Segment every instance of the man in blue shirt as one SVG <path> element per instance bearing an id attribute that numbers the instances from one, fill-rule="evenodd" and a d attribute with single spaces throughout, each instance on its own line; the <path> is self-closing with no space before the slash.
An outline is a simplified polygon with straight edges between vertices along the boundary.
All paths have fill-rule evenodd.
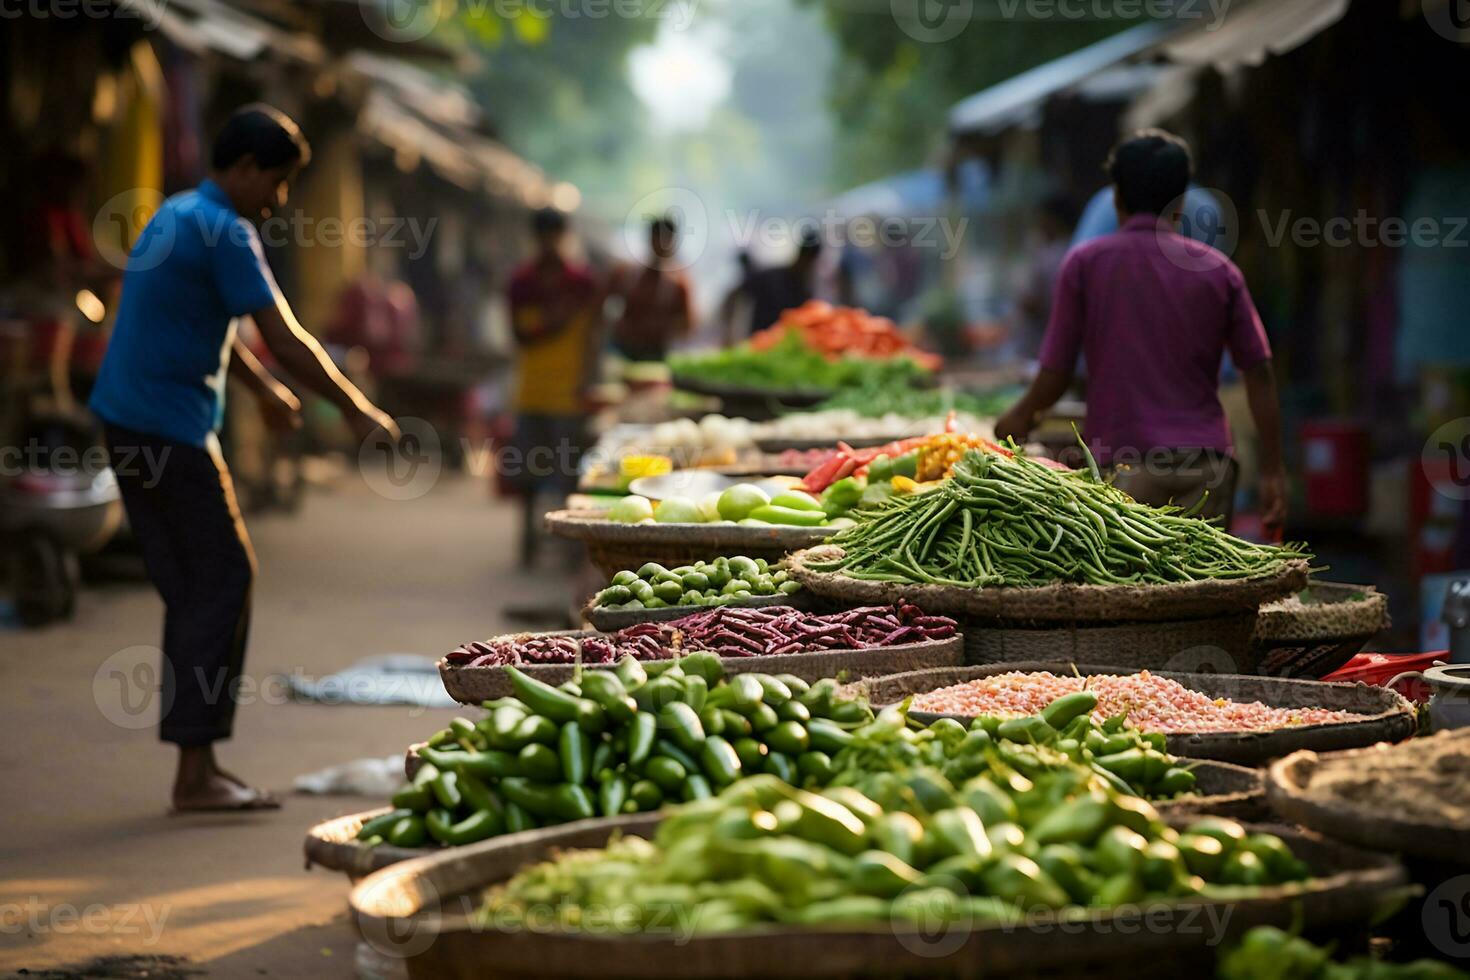
<path id="1" fill-rule="evenodd" d="M 116 322 L 90 403 L 102 421 L 125 507 L 151 578 L 166 604 L 160 737 L 181 747 L 172 796 L 175 810 L 241 810 L 279 807 L 275 799 L 219 768 L 212 744 L 231 735 L 236 684 L 243 665 L 255 562 L 216 435 L 222 418 L 226 373 L 242 381 L 257 398 L 267 421 L 279 428 L 299 425 L 299 402 L 236 338 L 234 318 L 250 315 L 265 343 L 291 377 L 338 406 L 358 437 L 398 438 L 397 427 L 337 370 L 315 339 L 300 326 L 273 279 L 252 221 L 285 204 L 290 182 L 309 158 L 310 149 L 295 122 L 268 105 L 250 105 L 231 115 L 212 147 L 211 176 L 196 189 L 167 199 L 145 228 L 130 254 Z M 141 451 L 162 462 L 155 475 L 131 464 Z"/>

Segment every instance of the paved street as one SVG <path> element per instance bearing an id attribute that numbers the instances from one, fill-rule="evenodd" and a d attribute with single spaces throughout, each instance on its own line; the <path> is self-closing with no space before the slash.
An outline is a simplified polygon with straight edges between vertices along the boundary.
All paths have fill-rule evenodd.
<path id="1" fill-rule="evenodd" d="M 303 871 L 302 834 L 315 821 L 377 804 L 369 799 L 301 797 L 288 793 L 295 775 L 351 759 L 395 753 L 445 722 L 453 712 L 284 703 L 271 677 L 295 671 L 312 677 L 337 670 L 366 655 L 396 651 L 437 655 L 468 638 L 488 636 L 505 626 L 502 605 L 554 598 L 566 576 L 514 573 L 514 510 L 488 500 L 481 482 L 445 480 L 423 499 L 388 502 L 351 473 L 330 490 L 312 493 L 300 515 L 259 517 L 250 523 L 260 561 L 253 635 L 234 739 L 220 748 L 224 766 L 285 796 L 283 811 L 254 815 L 173 817 L 166 814 L 173 756 L 149 728 L 134 730 L 110 722 L 93 690 L 99 666 L 119 650 L 157 642 L 161 606 L 145 582 L 121 580 L 85 591 L 75 622 L 41 631 L 0 630 L 0 711 L 4 712 L 0 758 L 4 818 L 0 838 L 0 972 L 74 966 L 107 954 L 177 955 L 212 976 L 350 977 L 354 942 L 345 914 L 346 878 L 323 870 Z"/>

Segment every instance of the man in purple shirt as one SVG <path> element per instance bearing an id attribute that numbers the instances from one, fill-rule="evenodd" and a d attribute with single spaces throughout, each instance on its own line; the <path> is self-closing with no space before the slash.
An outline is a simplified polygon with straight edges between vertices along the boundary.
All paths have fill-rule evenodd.
<path id="1" fill-rule="evenodd" d="M 1100 463 L 1116 467 L 1115 483 L 1145 503 L 1190 506 L 1212 488 L 1203 515 L 1228 517 L 1235 470 L 1228 462 L 1232 438 L 1218 394 L 1222 355 L 1227 350 L 1242 373 L 1260 444 L 1260 510 L 1267 528 L 1278 529 L 1285 518 L 1286 483 L 1281 446 L 1279 412 L 1269 343 L 1239 269 L 1221 252 L 1178 234 L 1175 229 L 1193 165 L 1187 144 L 1174 135 L 1150 129 L 1125 138 L 1114 149 L 1107 162 L 1120 230 L 1072 249 L 1060 270 L 1035 380 L 1020 400 L 996 422 L 997 436 L 1024 440 L 1040 415 L 1066 393 L 1079 353 L 1085 356 L 1088 375 L 1086 441 Z"/>

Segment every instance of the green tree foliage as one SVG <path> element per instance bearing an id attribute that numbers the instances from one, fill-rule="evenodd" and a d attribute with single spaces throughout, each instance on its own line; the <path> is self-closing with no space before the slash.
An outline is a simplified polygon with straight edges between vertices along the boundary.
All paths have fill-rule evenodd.
<path id="1" fill-rule="evenodd" d="M 821 8 L 841 53 L 830 86 L 830 102 L 839 128 L 834 166 L 839 181 L 850 186 L 924 164 L 942 142 L 949 108 L 959 99 L 1137 23 L 1117 20 L 1027 19 L 1025 4 L 999 0 L 974 0 L 968 21 L 954 38 L 942 41 L 919 41 L 898 22 L 905 4 L 857 0 L 801 0 Z M 944 0 L 914 0 L 920 4 Z"/>

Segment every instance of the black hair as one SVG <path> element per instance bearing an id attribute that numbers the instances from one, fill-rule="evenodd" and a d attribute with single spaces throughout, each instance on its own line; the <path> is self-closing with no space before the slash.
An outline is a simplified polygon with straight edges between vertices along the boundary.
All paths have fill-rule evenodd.
<path id="1" fill-rule="evenodd" d="M 822 251 L 822 240 L 819 231 L 812 227 L 806 227 L 801 232 L 798 245 L 799 255 L 805 257 L 814 257 Z"/>
<path id="2" fill-rule="evenodd" d="M 678 231 L 678 223 L 672 214 L 664 214 L 652 218 L 649 222 L 650 233 L 674 236 Z"/>
<path id="3" fill-rule="evenodd" d="M 227 120 L 215 138 L 211 154 L 211 165 L 215 170 L 224 171 L 246 156 L 252 157 L 260 168 L 268 170 L 291 164 L 305 165 L 311 157 L 310 146 L 296 123 L 281 111 L 263 103 L 253 103 L 237 109 Z"/>
<path id="4" fill-rule="evenodd" d="M 1114 186 L 1123 209 L 1130 213 L 1144 213 L 1160 215 L 1186 192 L 1192 173 L 1192 158 L 1188 144 L 1178 136 L 1159 129 L 1147 129 L 1132 133 L 1119 142 L 1110 153 L 1105 168 Z"/>
<path id="5" fill-rule="evenodd" d="M 532 212 L 531 219 L 531 228 L 534 234 L 538 235 L 555 234 L 563 232 L 568 228 L 568 219 L 566 213 L 554 207 L 543 207 Z"/>

